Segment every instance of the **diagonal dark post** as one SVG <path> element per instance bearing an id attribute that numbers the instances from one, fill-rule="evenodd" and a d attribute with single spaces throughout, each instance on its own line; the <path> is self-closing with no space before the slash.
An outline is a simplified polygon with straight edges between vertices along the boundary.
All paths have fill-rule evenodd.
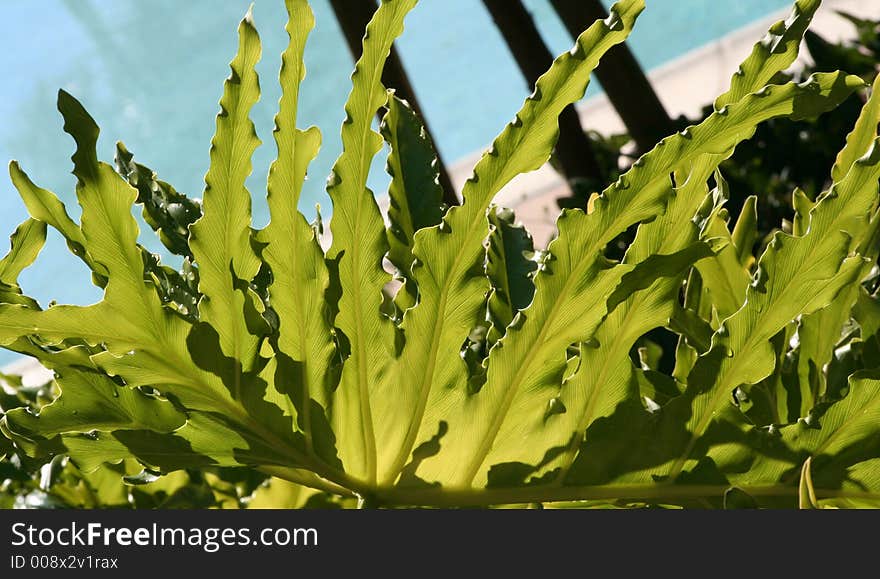
<path id="1" fill-rule="evenodd" d="M 668 114 L 634 56 L 627 46 L 623 43 L 610 49 L 603 57 L 595 72 L 596 76 L 625 125 L 630 135 L 636 143 L 640 152 L 646 152 L 664 137 L 674 132 L 675 128 Z M 596 20 L 608 18 L 608 13 L 600 0 L 550 0 L 554 8 L 572 37 L 576 38 Z"/>
<path id="2" fill-rule="evenodd" d="M 530 85 L 534 85 L 539 77 L 549 69 L 554 59 L 535 26 L 531 16 L 520 0 L 482 0 L 491 15 L 523 74 Z M 580 178 L 587 178 L 601 182 L 605 182 L 605 176 L 597 161 L 590 142 L 581 126 L 578 112 L 571 104 L 561 112 L 559 119 L 559 136 L 554 153 L 567 179 Z"/>
<path id="3" fill-rule="evenodd" d="M 333 9 L 354 59 L 359 59 L 362 52 L 362 41 L 367 25 L 377 8 L 375 0 L 329 0 Z M 436 142 L 431 135 L 427 120 L 421 110 L 417 98 L 400 59 L 393 46 L 383 69 L 382 82 L 386 87 L 393 88 L 398 96 L 406 100 L 422 120 L 426 131 L 431 138 L 432 142 Z M 437 154 L 440 186 L 443 188 L 444 202 L 450 206 L 459 204 L 455 189 L 438 150 Z"/>

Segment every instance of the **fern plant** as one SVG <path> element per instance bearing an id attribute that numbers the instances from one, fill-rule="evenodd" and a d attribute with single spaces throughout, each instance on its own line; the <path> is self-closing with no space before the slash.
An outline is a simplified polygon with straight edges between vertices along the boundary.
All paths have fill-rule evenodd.
<path id="1" fill-rule="evenodd" d="M 865 505 L 880 499 L 880 376 L 877 370 L 880 305 L 877 294 L 878 205 L 880 96 L 873 92 L 833 169 L 833 186 L 814 201 L 795 191 L 793 220 L 755 258 L 755 197 L 734 222 L 724 208 L 728 188 L 717 166 L 766 119 L 809 119 L 833 108 L 865 84 L 844 72 L 814 74 L 803 83 L 770 84 L 792 61 L 819 0 L 797 0 L 791 17 L 773 26 L 734 76 L 707 119 L 665 139 L 584 207 L 561 211 L 557 236 L 545 251 L 535 251 L 528 233 L 492 199 L 509 180 L 546 162 L 556 141 L 558 113 L 582 97 L 600 56 L 631 33 L 644 0 L 621 0 L 554 63 L 475 168 L 459 206 L 444 208 L 431 144 L 410 107 L 380 84 L 384 60 L 416 0 L 384 0 L 367 28 L 342 127 L 343 150 L 327 183 L 333 206 L 328 251 L 319 244 L 320 221 L 312 224 L 296 209 L 305 174 L 322 141 L 317 128 L 298 129 L 297 108 L 305 42 L 314 20 L 306 0 L 287 0 L 289 44 L 281 59 L 282 96 L 273 134 L 279 153 L 268 174 L 269 225 L 257 231 L 251 225 L 250 156 L 260 142 L 247 113 L 260 95 L 255 71 L 261 45 L 250 12 L 239 25 L 239 48 L 224 86 L 202 201 L 188 200 L 118 145 L 116 170 L 96 158 L 97 124 L 73 97 L 60 91 L 57 105 L 77 149 L 72 157 L 82 220 L 74 223 L 55 194 L 39 187 L 13 161 L 10 174 L 32 217 L 12 235 L 12 249 L 0 264 L 0 343 L 53 369 L 61 396 L 35 413 L 23 407 L 4 413 L 2 453 L 69 457 L 84 473 L 132 459 L 158 474 L 205 467 L 245 467 L 372 506 L 449 506 L 539 503 L 713 506 Z M 20 291 L 16 278 L 41 250 L 47 225 L 59 231 L 105 295 L 92 306 L 55 305 L 44 309 Z M 390 149 L 388 225 L 367 185 L 368 169 L 385 140 Z M 664 327 L 680 335 L 673 375 L 657 372 L 646 332 Z M 185 258 L 178 272 L 138 245 L 134 203 L 168 250 Z M 605 255 L 607 245 L 632 227 L 639 228 L 621 261 Z M 384 110 L 380 133 L 371 129 L 371 119 Z"/>

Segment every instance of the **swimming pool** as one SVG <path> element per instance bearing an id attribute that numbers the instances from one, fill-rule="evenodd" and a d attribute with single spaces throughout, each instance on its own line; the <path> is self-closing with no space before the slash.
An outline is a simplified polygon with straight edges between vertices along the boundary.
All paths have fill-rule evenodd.
<path id="1" fill-rule="evenodd" d="M 78 216 L 69 159 L 73 147 L 55 110 L 56 90 L 63 87 L 83 102 L 102 128 L 98 154 L 109 163 L 117 140 L 123 140 L 139 161 L 148 165 L 183 192 L 200 197 L 221 87 L 236 46 L 235 28 L 251 0 L 3 0 L 2 9 L 8 26 L 0 40 L 0 62 L 5 78 L 0 87 L 0 159 L 16 159 L 38 184 L 59 194 L 74 217 Z M 399 48 L 443 157 L 450 162 L 485 146 L 513 115 L 530 91 L 479 0 L 423 0 L 409 17 Z M 300 122 L 320 126 L 325 142 L 304 189 L 302 208 L 310 217 L 317 202 L 328 216 L 330 203 L 323 189 L 325 177 L 340 150 L 338 136 L 352 63 L 327 0 L 312 0 L 317 22 L 306 55 L 308 70 L 300 105 Z M 788 0 L 740 0 L 734 3 L 711 0 L 650 0 L 629 44 L 648 70 L 768 13 L 792 3 Z M 252 114 L 264 145 L 257 150 L 248 185 L 254 196 L 255 225 L 265 225 L 265 176 L 275 151 L 270 132 L 280 91 L 276 81 L 281 52 L 286 43 L 282 0 L 255 0 L 254 15 L 265 46 L 259 69 L 264 95 Z M 61 303 L 88 304 L 100 299 L 100 290 L 90 285 L 86 267 L 69 255 L 59 235 L 52 232 L 38 263 L 20 276 L 24 290 L 44 305 L 53 298 Z M 555 54 L 567 49 L 571 42 L 546 0 L 525 0 Z M 7 177 L 0 178 L 0 229 L 5 237 L 28 215 Z M 385 185 L 382 157 L 374 165 L 373 189 L 380 192 Z M 150 234 L 141 237 L 150 249 L 161 252 L 159 242 Z M 0 349 L 0 364 L 15 356 Z"/>

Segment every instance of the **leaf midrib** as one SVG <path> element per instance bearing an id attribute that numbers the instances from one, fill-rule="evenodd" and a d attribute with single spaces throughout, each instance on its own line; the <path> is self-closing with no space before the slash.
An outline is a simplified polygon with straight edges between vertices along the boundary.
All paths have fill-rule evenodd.
<path id="1" fill-rule="evenodd" d="M 360 280 L 364 278 L 361 259 L 361 216 L 365 199 L 369 192 L 366 186 L 366 178 L 372 156 L 367 154 L 368 149 L 368 140 L 373 133 L 369 120 L 364 125 L 364 129 L 360 135 L 356 167 L 357 174 L 355 182 L 358 188 L 355 199 L 356 207 L 352 234 L 354 242 L 352 249 L 352 266 L 359 276 L 352 281 L 352 290 L 355 307 L 353 312 L 357 339 L 357 376 L 363 439 L 368 480 L 377 481 L 377 452 L 370 396 L 367 366 L 366 340 L 364 334 L 364 317 L 361 286 Z M 375 92 L 381 92 L 381 64 L 373 64 L 363 73 L 367 75 L 366 94 L 367 110 L 363 111 L 364 115 L 370 115 L 369 110 L 373 109 L 373 96 Z M 365 48 L 363 55 L 371 54 Z M 388 33 L 390 26 L 382 32 Z M 378 85 L 379 91 L 372 90 Z M 372 64 L 365 60 L 364 65 Z M 375 109 L 382 104 L 377 103 Z"/>

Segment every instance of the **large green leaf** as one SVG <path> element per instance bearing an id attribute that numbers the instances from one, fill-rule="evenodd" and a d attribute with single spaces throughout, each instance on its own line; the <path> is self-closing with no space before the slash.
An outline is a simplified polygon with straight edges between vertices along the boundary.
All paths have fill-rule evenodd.
<path id="1" fill-rule="evenodd" d="M 880 499 L 877 461 L 880 456 L 876 423 L 880 415 L 880 382 L 876 372 L 859 372 L 850 377 L 846 395 L 840 400 L 832 400 L 818 405 L 804 418 L 790 425 L 774 430 L 756 429 L 747 424 L 740 424 L 740 444 L 754 448 L 755 458 L 746 472 L 723 457 L 717 457 L 719 470 L 728 470 L 731 483 L 747 489 L 751 486 L 772 488 L 777 495 L 791 497 L 786 506 L 792 506 L 793 492 L 785 493 L 784 489 L 796 490 L 802 471 L 802 465 L 809 461 L 809 472 L 813 492 L 818 499 L 853 499 L 870 500 L 875 507 Z"/>
<path id="2" fill-rule="evenodd" d="M 17 285 L 20 273 L 34 262 L 43 246 L 46 235 L 46 223 L 31 218 L 22 223 L 16 230 L 10 238 L 10 250 L 0 261 L 0 282 L 8 286 Z"/>
<path id="3" fill-rule="evenodd" d="M 198 468 L 212 465 L 221 466 L 239 466 L 243 464 L 261 464 L 270 465 L 289 461 L 289 457 L 285 457 L 282 450 L 255 443 L 253 439 L 236 428 L 232 428 L 219 416 L 203 413 L 190 413 L 184 425 L 172 432 L 163 432 L 157 429 L 137 428 L 87 432 L 83 433 L 67 432 L 61 436 L 64 451 L 74 459 L 82 469 L 88 472 L 107 462 L 115 463 L 133 457 L 151 469 L 158 471 L 172 471 L 187 467 Z"/>
<path id="4" fill-rule="evenodd" d="M 219 335 L 221 350 L 240 364 L 242 373 L 254 368 L 260 338 L 246 324 L 245 307 L 254 307 L 255 295 L 247 286 L 258 272 L 260 263 L 249 242 L 251 231 L 251 197 L 244 183 L 251 171 L 251 155 L 260 143 L 248 113 L 259 97 L 259 85 L 255 66 L 261 55 L 260 41 L 250 11 L 240 24 L 238 53 L 230 64 L 231 74 L 225 83 L 210 154 L 211 164 L 205 179 L 206 185 L 203 195 L 203 215 L 191 228 L 190 248 L 199 268 L 199 290 L 203 295 L 199 308 L 201 320 L 214 328 Z M 235 399 L 241 397 L 241 384 L 234 384 L 232 395 Z"/>
<path id="5" fill-rule="evenodd" d="M 312 412 L 325 413 L 328 406 L 331 391 L 335 385 L 333 367 L 335 351 L 324 293 L 329 283 L 329 274 L 315 232 L 297 208 L 308 165 L 317 154 L 320 144 L 320 132 L 314 127 L 304 131 L 296 128 L 300 83 L 304 77 L 303 54 L 308 34 L 315 24 L 312 12 L 305 0 L 289 0 L 286 4 L 289 16 L 287 28 L 290 42 L 282 57 L 281 79 L 282 93 L 274 134 L 278 150 L 278 158 L 270 168 L 268 184 L 268 202 L 271 222 L 259 234 L 259 240 L 264 246 L 262 256 L 272 273 L 272 282 L 269 288 L 270 303 L 279 320 L 278 338 L 273 346 L 276 357 L 285 361 L 277 365 L 278 374 L 286 385 L 275 383 L 278 404 L 289 414 L 295 417 L 299 429 L 304 433 L 307 450 L 315 453 L 313 438 L 322 434 L 313 424 Z"/>
<path id="6" fill-rule="evenodd" d="M 412 274 L 414 236 L 418 230 L 439 225 L 443 214 L 443 192 L 439 182 L 439 171 L 437 157 L 428 134 L 419 118 L 407 102 L 391 94 L 387 103 L 387 110 L 380 127 L 382 135 L 390 148 L 386 169 L 392 179 L 389 186 L 388 231 L 388 259 L 396 268 L 405 285 L 395 298 L 399 308 L 405 309 L 415 304 L 417 292 Z"/>
<path id="7" fill-rule="evenodd" d="M 676 300 L 684 274 L 683 267 L 679 274 L 661 277 L 645 288 L 631 294 L 603 320 L 590 341 L 581 345 L 579 369 L 560 389 L 558 400 L 568 411 L 554 420 L 568 422 L 565 427 L 571 432 L 582 432 L 597 419 L 609 415 L 624 400 L 639 397 L 638 377 L 629 353 L 638 338 L 652 329 L 668 325 L 675 312 Z M 669 255 L 686 249 L 698 241 L 702 232 L 693 221 L 708 192 L 706 181 L 719 160 L 710 155 L 704 155 L 687 171 L 681 171 L 682 183 L 674 192 L 663 215 L 651 222 L 641 226 L 624 259 L 624 263 L 643 263 L 658 255 Z M 552 476 L 559 481 L 564 481 L 578 451 L 580 439 L 573 436 L 564 453 L 541 467 L 547 471 L 558 469 Z M 698 263 L 715 258 L 711 255 Z"/>
<path id="8" fill-rule="evenodd" d="M 769 390 L 768 395 L 777 409 L 773 414 L 777 419 L 784 417 L 793 420 L 806 415 L 826 393 L 827 365 L 831 363 L 834 351 L 843 338 L 850 320 L 851 311 L 861 293 L 859 284 L 852 284 L 842 289 L 830 305 L 798 319 L 796 335 L 792 336 L 796 341 L 798 347 L 792 354 L 796 359 L 796 376 L 789 378 L 783 376 L 781 364 L 777 362 L 776 379 L 766 386 Z M 832 171 L 832 179 L 837 182 L 844 178 L 858 158 L 867 154 L 877 136 L 877 103 L 880 99 L 874 90 L 863 108 L 853 130 L 848 137 L 846 145 L 839 155 Z M 793 234 L 800 237 L 808 232 L 811 212 L 815 206 L 802 191 L 796 190 L 793 196 L 795 215 L 793 223 Z M 850 230 L 852 248 L 870 259 L 862 267 L 862 271 L 857 277 L 861 279 L 867 275 L 876 259 L 876 250 L 871 247 L 868 238 L 871 227 L 866 227 L 856 231 Z M 786 348 L 778 348 L 780 356 L 785 353 Z"/>
<path id="9" fill-rule="evenodd" d="M 487 252 L 486 273 L 492 288 L 487 301 L 488 320 L 492 323 L 492 334 L 489 338 L 492 344 L 503 335 L 505 330 L 513 321 L 516 315 L 530 304 L 534 295 L 533 275 L 538 266 L 533 256 L 534 248 L 532 238 L 526 229 L 520 224 L 515 223 L 515 215 L 511 210 L 499 209 L 488 213 L 490 228 Z"/>
<path id="10" fill-rule="evenodd" d="M 749 57 L 742 63 L 732 79 L 730 89 L 715 100 L 715 109 L 719 110 L 725 106 L 738 101 L 746 95 L 757 91 L 772 81 L 775 76 L 794 62 L 797 57 L 802 39 L 816 11 L 821 4 L 821 0 L 796 0 L 791 13 L 786 20 L 777 22 L 771 26 L 766 36 L 759 42 L 755 44 Z"/>
<path id="11" fill-rule="evenodd" d="M 397 430 L 385 445 L 381 480 L 390 483 L 397 479 L 416 446 L 434 438 L 442 421 L 446 421 L 445 410 L 459 405 L 466 394 L 467 370 L 459 355 L 462 344 L 477 319 L 489 286 L 482 272 L 485 253 L 482 243 L 488 233 L 486 213 L 495 194 L 516 175 L 539 168 L 550 156 L 558 134 L 557 118 L 563 109 L 583 96 L 593 70 L 606 50 L 626 39 L 644 5 L 643 0 L 624 0 L 611 8 L 609 19 L 595 23 L 579 37 L 573 49 L 557 58 L 549 70 L 538 79 L 534 92 L 475 167 L 473 177 L 465 183 L 463 192 L 464 204 L 449 210 L 440 226 L 418 231 L 413 252 L 418 261 L 412 272 L 419 288 L 419 304 L 405 313 L 401 326 L 407 339 L 397 367 L 402 390 L 395 403 L 400 415 L 413 418 L 405 423 L 399 423 Z M 423 476 L 435 479 L 435 473 L 428 471 Z M 450 435 L 465 436 L 464 432 L 450 431 Z"/>
<path id="12" fill-rule="evenodd" d="M 723 407 L 730 404 L 731 391 L 757 383 L 773 371 L 777 361 L 769 340 L 797 316 L 809 314 L 828 305 L 842 289 L 860 280 L 865 261 L 860 255 L 850 255 L 852 240 L 859 237 L 869 223 L 867 218 L 877 206 L 878 180 L 880 176 L 880 148 L 874 147 L 873 154 L 858 161 L 843 180 L 835 185 L 811 211 L 808 232 L 799 238 L 778 232 L 759 262 L 756 277 L 748 289 L 745 306 L 725 322 L 713 339 L 713 346 L 695 365 L 688 378 L 688 390 L 683 399 L 691 406 L 693 413 L 688 423 L 690 441 L 685 450 L 671 466 L 668 473 L 673 479 L 680 474 L 697 442 L 709 429 Z"/>
<path id="13" fill-rule="evenodd" d="M 46 224 L 31 218 L 21 224 L 10 237 L 10 250 L 0 261 L 0 303 L 17 304 L 33 308 L 40 309 L 36 301 L 24 295 L 18 284 L 18 278 L 22 271 L 33 263 L 44 245 L 46 237 Z"/>
<path id="14" fill-rule="evenodd" d="M 164 246 L 174 254 L 192 258 L 189 246 L 189 226 L 201 216 L 201 204 L 178 192 L 168 183 L 159 179 L 154 171 L 143 165 L 134 161 L 134 157 L 121 142 L 116 144 L 116 162 L 117 170 L 138 192 L 137 202 L 143 205 L 142 214 L 146 223 L 157 233 Z"/>
<path id="15" fill-rule="evenodd" d="M 709 236 L 723 239 L 728 243 L 715 257 L 698 262 L 697 267 L 704 285 L 710 296 L 711 301 L 720 319 L 726 319 L 740 308 L 745 300 L 746 290 L 751 278 L 748 265 L 742 262 L 741 255 L 745 252 L 751 255 L 750 248 L 737 246 L 726 222 L 726 212 L 715 212 L 709 218 L 707 228 Z M 719 192 L 724 199 L 728 199 L 727 185 L 720 173 L 716 172 L 715 177 Z M 745 204 L 741 215 L 750 216 L 750 205 Z M 754 203 L 751 203 L 751 211 L 754 212 Z"/>
<path id="16" fill-rule="evenodd" d="M 417 0 L 383 0 L 367 27 L 361 56 L 352 75 L 352 89 L 345 107 L 346 117 L 342 127 L 343 152 L 334 165 L 328 186 L 334 212 L 331 221 L 332 243 L 327 258 L 337 261 L 339 285 L 342 289 L 335 324 L 350 347 L 333 401 L 333 427 L 337 435 L 340 454 L 348 472 L 371 481 L 377 480 L 379 451 L 388 445 L 386 430 L 395 426 L 399 410 L 387 404 L 376 404 L 377 399 L 392 400 L 406 395 L 389 375 L 394 346 L 394 325 L 380 311 L 384 287 L 391 277 L 382 267 L 382 259 L 389 249 L 385 227 L 373 194 L 366 186 L 370 163 L 382 144 L 382 136 L 372 129 L 373 117 L 389 98 L 381 81 L 384 64 L 395 38 L 402 33 L 404 17 L 415 5 Z"/>
<path id="17" fill-rule="evenodd" d="M 2 306 L 2 340 L 7 341 L 32 334 L 49 341 L 77 337 L 107 350 L 92 356 L 92 360 L 108 373 L 122 377 L 128 386 L 149 386 L 172 395 L 189 408 L 222 413 L 246 432 L 251 429 L 260 435 L 248 434 L 249 440 L 269 440 L 286 454 L 300 460 L 302 442 L 290 437 L 292 426 L 278 407 L 262 400 L 267 390 L 266 381 L 243 369 L 241 359 L 224 356 L 222 330 L 248 330 L 248 335 L 226 333 L 228 344 L 254 346 L 257 338 L 249 333 L 257 316 L 242 309 L 219 313 L 217 300 L 195 327 L 162 306 L 157 293 L 145 282 L 142 250 L 136 245 L 137 227 L 130 212 L 137 193 L 109 167 L 97 161 L 95 151 L 98 130 L 93 120 L 73 98 L 61 92 L 58 106 L 65 118 L 65 127 L 74 137 L 78 146 L 74 158 L 78 197 L 82 206 L 82 242 L 88 256 L 107 271 L 109 279 L 103 301 L 91 307 L 57 306 L 42 313 L 17 306 Z M 242 296 L 238 303 L 253 303 L 251 290 L 238 277 L 231 258 L 223 276 L 210 276 L 202 287 L 217 297 Z M 224 190 L 231 198 L 241 199 L 242 191 L 230 192 L 233 188 L 222 168 L 222 156 L 230 144 L 225 142 L 230 115 L 221 115 L 214 154 L 221 166 L 209 172 L 209 182 L 216 177 L 219 184 L 206 197 L 223 201 Z M 242 50 L 253 56 L 255 38 L 247 18 L 242 25 Z M 223 243 L 217 239 L 205 260 L 222 259 Z M 249 366 L 256 362 L 256 351 L 238 350 Z M 224 215 L 218 205 L 217 215 L 224 224 L 211 217 L 205 224 L 225 228 Z M 227 97 L 234 99 L 240 92 L 238 83 L 229 80 Z M 249 228 L 245 225 L 246 256 L 249 250 Z M 219 331 L 205 321 L 218 323 Z M 236 70 L 231 78 L 241 80 Z M 252 263 L 260 266 L 255 255 Z M 231 251 L 238 254 L 240 246 Z"/>
<path id="18" fill-rule="evenodd" d="M 10 177 L 25 204 L 29 213 L 33 218 L 43 222 L 57 230 L 64 237 L 71 252 L 84 261 L 93 273 L 93 278 L 101 288 L 106 284 L 106 270 L 103 265 L 95 262 L 85 249 L 85 239 L 80 228 L 69 216 L 63 204 L 54 193 L 35 185 L 17 162 L 13 161 L 9 164 Z"/>
<path id="19" fill-rule="evenodd" d="M 186 504 L 241 507 L 261 482 L 273 476 L 261 499 L 308 507 L 299 485 L 373 504 L 458 506 L 557 501 L 728 507 L 863 505 L 880 490 L 874 409 L 877 354 L 876 258 L 880 245 L 876 97 L 871 97 L 837 161 L 832 188 L 814 201 L 798 190 L 793 194 L 794 216 L 755 262 L 756 197 L 749 198 L 731 231 L 725 182 L 716 169 L 764 120 L 812 118 L 833 108 L 864 83 L 841 72 L 812 75 L 806 82 L 770 85 L 791 62 L 817 2 L 805 0 L 758 45 L 708 119 L 662 141 L 585 207 L 562 212 L 550 248 L 535 255 L 529 236 L 493 198 L 510 180 L 547 162 L 555 144 L 559 112 L 582 97 L 598 59 L 631 32 L 644 1 L 624 0 L 579 36 L 575 47 L 558 58 L 484 157 L 463 189 L 463 205 L 444 210 L 432 146 L 413 110 L 381 85 L 384 62 L 415 0 L 383 0 L 366 31 L 363 54 L 355 68 L 342 131 L 343 151 L 327 184 L 334 206 L 331 249 L 324 254 L 315 228 L 297 210 L 306 173 L 321 144 L 318 130 L 296 128 L 305 42 L 315 22 L 306 0 L 287 0 L 289 44 L 281 59 L 282 94 L 274 135 L 279 154 L 268 174 L 269 225 L 251 230 L 250 157 L 259 142 L 248 114 L 260 96 L 255 70 L 261 47 L 249 13 L 239 27 L 239 46 L 220 103 L 203 204 L 189 200 L 118 146 L 119 174 L 97 159 L 98 126 L 77 101 L 61 92 L 58 105 L 77 148 L 73 157 L 82 225 L 74 222 L 56 196 L 38 187 L 13 163 L 10 173 L 32 216 L 12 237 L 12 251 L 0 261 L 0 345 L 35 357 L 57 375 L 49 387 L 34 394 L 19 382 L 4 380 L 1 453 L 24 466 L 14 475 L 28 481 L 41 468 L 70 477 L 51 497 L 68 505 L 150 506 Z M 37 257 L 49 225 L 59 230 L 105 292 L 93 306 L 39 306 L 17 288 L 17 275 Z M 368 171 L 384 137 L 389 145 L 390 205 L 387 227 L 368 186 Z M 185 257 L 182 271 L 171 269 L 138 243 L 135 203 L 167 248 Z M 667 376 L 655 335 L 680 333 L 675 370 Z M 125 492 L 121 481 L 138 486 L 185 468 L 155 492 Z M 627 249 L 618 263 L 605 252 L 627 238 Z M 392 298 L 394 269 L 404 287 Z M 385 108 L 379 135 L 373 118 Z"/>
<path id="20" fill-rule="evenodd" d="M 742 305 L 753 261 L 752 248 L 757 232 L 756 197 L 749 197 L 743 206 L 733 232 L 728 234 L 720 214 L 716 214 L 711 225 L 715 236 L 730 237 L 730 243 L 716 257 L 700 261 L 697 271 L 691 272 L 686 288 L 684 316 L 691 314 L 689 326 L 693 328 L 701 316 L 717 328 L 720 321 L 733 313 Z M 787 20 L 774 23 L 764 38 L 754 45 L 752 52 L 740 65 L 731 79 L 731 88 L 715 100 L 714 107 L 718 112 L 755 91 L 762 91 L 764 86 L 775 78 L 797 58 L 802 39 L 813 16 L 820 4 L 820 0 L 797 0 Z M 697 351 L 685 340 L 681 340 L 676 353 L 676 365 L 673 375 L 683 382 L 696 361 Z M 728 197 L 727 185 L 720 173 L 716 177 L 721 196 Z M 735 266 L 738 260 L 742 267 Z"/>
<path id="21" fill-rule="evenodd" d="M 714 154 L 715 167 L 738 142 L 750 136 L 761 120 L 786 115 L 799 119 L 830 109 L 851 93 L 863 81 L 842 74 L 816 75 L 803 84 L 789 84 L 752 95 L 679 134 L 666 138 L 594 201 L 594 212 L 564 211 L 558 222 L 559 236 L 549 247 L 549 257 L 535 278 L 536 298 L 522 314 L 521 324 L 514 324 L 489 355 L 487 384 L 476 397 L 459 390 L 439 389 L 429 409 L 444 409 L 443 416 L 429 416 L 432 436 L 441 420 L 450 424 L 443 445 L 454 461 L 443 460 L 443 454 L 423 461 L 419 470 L 428 478 L 450 478 L 458 484 L 468 484 L 476 475 L 485 476 L 492 463 L 516 461 L 537 464 L 547 449 L 566 444 L 574 431 L 546 427 L 560 420 L 547 420 L 546 411 L 566 364 L 564 353 L 569 345 L 588 340 L 607 312 L 606 297 L 635 265 L 625 263 L 611 268 L 600 252 L 613 239 L 632 225 L 650 219 L 661 213 L 672 190 L 667 175 L 707 154 Z M 446 410 L 451 395 L 459 395 L 454 405 L 462 407 L 458 417 Z M 647 266 L 658 275 L 677 275 L 690 263 L 678 261 L 682 269 L 665 272 Z"/>
<path id="22" fill-rule="evenodd" d="M 169 402 L 148 395 L 137 389 L 127 388 L 115 383 L 103 374 L 80 370 L 68 369 L 63 376 L 57 379 L 62 392 L 60 397 L 40 410 L 39 415 L 35 415 L 22 407 L 7 413 L 1 427 L 9 432 L 19 445 L 26 445 L 31 453 L 52 451 L 53 439 L 59 435 L 81 432 L 142 429 L 170 433 L 182 426 L 187 418 Z"/>
<path id="23" fill-rule="evenodd" d="M 880 76 L 878 76 L 873 85 L 867 102 L 863 108 L 852 131 L 847 137 L 846 144 L 837 157 L 831 172 L 831 177 L 834 182 L 840 181 L 852 167 L 856 160 L 865 155 L 872 144 L 877 132 L 878 123 L 880 123 L 880 98 L 877 94 L 880 87 Z"/>

